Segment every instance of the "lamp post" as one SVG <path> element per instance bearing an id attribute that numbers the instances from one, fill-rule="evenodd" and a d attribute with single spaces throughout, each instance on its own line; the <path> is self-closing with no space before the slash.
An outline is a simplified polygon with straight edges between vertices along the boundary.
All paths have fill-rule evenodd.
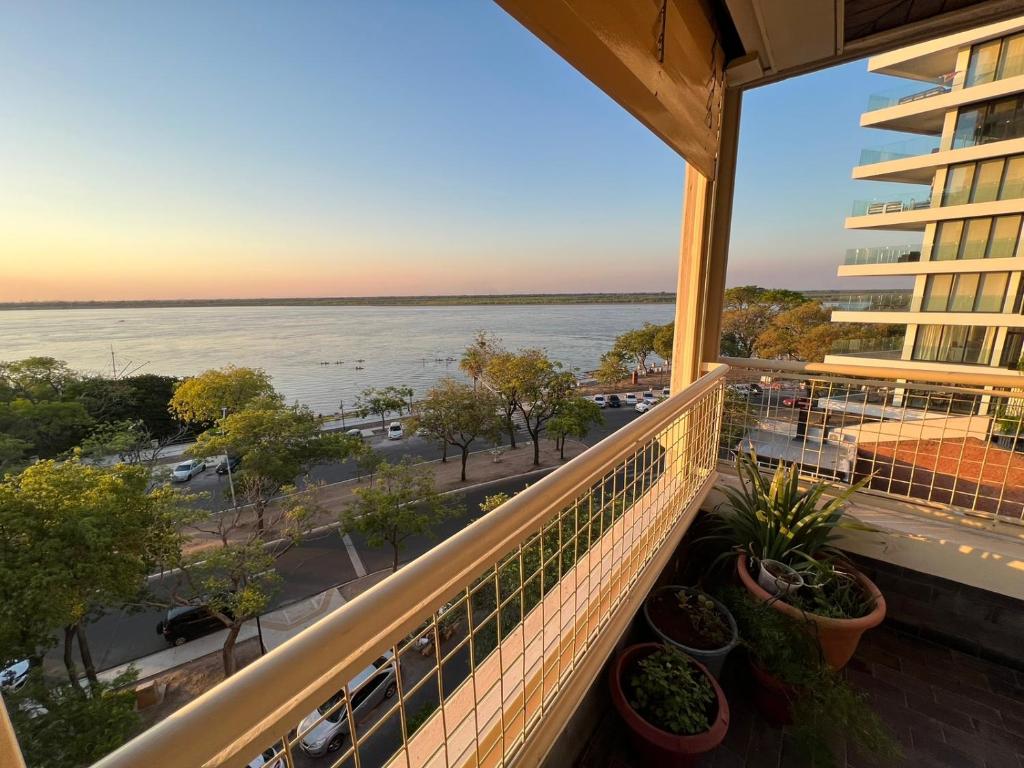
<path id="1" fill-rule="evenodd" d="M 339 408 L 341 417 L 342 425 L 342 429 L 344 430 L 346 425 L 345 425 L 344 402 L 342 399 L 339 403 Z"/>
<path id="2" fill-rule="evenodd" d="M 230 454 L 226 452 L 225 459 L 232 503 L 232 508 L 237 509 L 236 497 L 234 488 Z M 222 406 L 222 419 L 226 417 L 228 408 L 226 406 Z"/>

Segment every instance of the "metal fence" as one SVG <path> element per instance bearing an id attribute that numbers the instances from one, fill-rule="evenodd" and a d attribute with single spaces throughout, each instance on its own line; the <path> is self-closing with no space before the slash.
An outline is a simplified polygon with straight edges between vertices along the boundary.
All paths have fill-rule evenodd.
<path id="1" fill-rule="evenodd" d="M 1024 377 L 980 372 L 976 377 L 948 372 L 916 372 L 896 369 L 851 376 L 854 366 L 807 365 L 774 361 L 729 359 L 730 369 L 723 419 L 719 458 L 730 461 L 738 451 L 755 451 L 764 466 L 795 462 L 807 477 L 823 477 L 850 484 L 866 478 L 868 490 L 950 507 L 960 511 L 1018 522 L 1024 519 Z"/>
<path id="2" fill-rule="evenodd" d="M 301 766 L 497 766 L 541 756 L 600 667 L 715 479 L 726 366 L 717 366 L 712 372 L 516 496 L 359 597 L 207 693 L 99 763 L 104 768 L 174 764 L 188 766 L 244 766 L 262 753 L 270 768 Z M 310 761 L 310 753 L 324 752 L 328 759 Z"/>

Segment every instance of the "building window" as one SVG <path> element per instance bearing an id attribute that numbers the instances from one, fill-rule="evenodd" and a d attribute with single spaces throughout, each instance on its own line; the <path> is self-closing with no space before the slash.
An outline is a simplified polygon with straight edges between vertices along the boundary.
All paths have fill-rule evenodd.
<path id="1" fill-rule="evenodd" d="M 1024 136 L 1024 95 L 1019 95 L 963 109 L 958 112 L 952 147 L 954 149 L 979 145 Z"/>
<path id="2" fill-rule="evenodd" d="M 944 205 L 957 205 L 1019 198 L 1024 197 L 1024 154 L 1006 158 L 997 158 L 974 163 L 952 165 L 948 169 L 942 203 Z"/>
<path id="3" fill-rule="evenodd" d="M 938 224 L 932 246 L 931 261 L 962 260 L 989 258 L 1010 258 L 1015 255 L 1021 230 L 1022 214 L 1013 214 L 996 217 L 981 217 L 963 220 L 954 220 L 942 222 Z"/>
<path id="4" fill-rule="evenodd" d="M 976 364 L 986 365 L 990 362 L 995 334 L 995 329 L 990 327 L 972 326 L 920 325 L 916 334 L 912 359 L 918 361 Z"/>
<path id="5" fill-rule="evenodd" d="M 997 273 L 983 273 L 939 274 L 928 276 L 921 311 L 928 312 L 1002 312 L 1010 273 L 999 272 Z"/>
<path id="6" fill-rule="evenodd" d="M 965 87 L 991 82 L 1018 75 L 1024 74 L 1024 33 L 998 40 L 991 41 L 975 45 L 972 49 L 964 83 Z"/>

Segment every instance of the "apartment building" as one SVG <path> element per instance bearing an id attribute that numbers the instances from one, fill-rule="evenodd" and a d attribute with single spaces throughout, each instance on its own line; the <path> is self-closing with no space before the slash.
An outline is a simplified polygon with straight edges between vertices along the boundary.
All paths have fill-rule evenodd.
<path id="1" fill-rule="evenodd" d="M 1024 16 L 945 36 L 872 57 L 867 65 L 870 72 L 906 79 L 903 88 L 871 96 L 860 126 L 914 135 L 909 139 L 863 150 L 853 179 L 906 184 L 908 192 L 856 202 L 845 228 L 853 230 L 884 230 L 892 234 L 890 246 L 849 250 L 837 274 L 852 277 L 914 277 L 914 290 L 906 306 L 897 308 L 872 305 L 833 311 L 833 321 L 900 325 L 906 328 L 902 345 L 861 344 L 857 350 L 829 356 L 826 362 L 869 366 L 891 365 L 895 358 L 914 370 L 975 371 L 982 367 L 1014 371 L 1021 367 L 1024 337 L 1021 229 L 1024 213 Z"/>

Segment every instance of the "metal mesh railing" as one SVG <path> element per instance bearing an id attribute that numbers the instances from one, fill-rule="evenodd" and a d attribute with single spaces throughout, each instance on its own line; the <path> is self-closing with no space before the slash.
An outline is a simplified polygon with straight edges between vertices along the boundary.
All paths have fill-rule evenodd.
<path id="1" fill-rule="evenodd" d="M 498 766 L 513 761 L 528 742 L 535 742 L 540 725 L 579 670 L 610 623 L 621 619 L 623 605 L 671 536 L 681 532 L 685 516 L 695 514 L 715 475 L 726 366 L 722 366 L 518 495 L 101 762 L 103 766 L 150 766 L 161 753 L 186 766 L 245 765 L 262 752 L 270 768 L 316 765 L 338 767 Z"/>
<path id="2" fill-rule="evenodd" d="M 719 455 L 722 460 L 733 460 L 737 451 L 755 451 L 763 464 L 796 463 L 807 477 L 823 477 L 850 484 L 868 477 L 867 490 L 951 507 L 964 512 L 1020 522 L 1024 515 L 1024 376 L 1018 388 L 1012 375 L 979 375 L 977 384 L 943 384 L 905 379 L 914 373 L 906 370 L 900 380 L 862 377 L 837 373 L 811 372 L 798 364 L 732 360 L 725 402 Z M 951 374 L 932 374 L 931 379 L 956 377 Z"/>

